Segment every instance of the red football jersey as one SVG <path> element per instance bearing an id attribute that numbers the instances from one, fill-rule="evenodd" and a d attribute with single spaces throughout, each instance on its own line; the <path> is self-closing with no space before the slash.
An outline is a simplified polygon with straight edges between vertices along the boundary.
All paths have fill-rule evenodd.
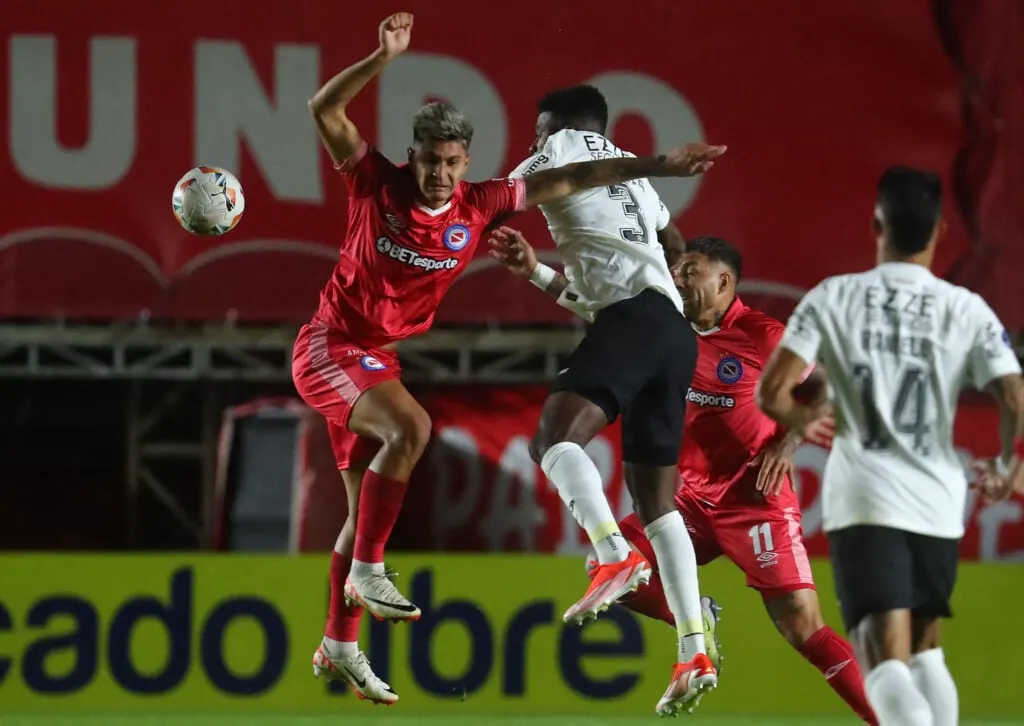
<path id="1" fill-rule="evenodd" d="M 703 499 L 714 504 L 726 499 L 733 501 L 756 501 L 755 491 L 732 491 L 732 484 L 746 471 L 751 460 L 767 445 L 776 442 L 781 434 L 780 427 L 760 410 L 755 399 L 755 391 L 762 372 L 785 330 L 783 323 L 747 306 L 737 297 L 717 327 L 707 332 L 698 332 L 698 361 L 687 397 L 686 425 L 679 466 L 684 486 L 689 487 Z M 782 506 L 797 506 L 796 498 L 790 487 L 785 487 L 779 498 Z"/>
<path id="2" fill-rule="evenodd" d="M 521 179 L 502 179 L 476 183 L 460 182 L 448 204 L 435 211 L 417 204 L 415 180 L 408 166 L 396 166 L 374 148 L 365 145 L 339 168 L 349 181 L 348 229 L 334 273 L 322 291 L 316 319 L 364 348 L 375 348 L 425 332 L 432 324 L 437 307 L 457 276 L 469 263 L 484 230 L 496 220 L 525 208 L 525 182 Z"/>

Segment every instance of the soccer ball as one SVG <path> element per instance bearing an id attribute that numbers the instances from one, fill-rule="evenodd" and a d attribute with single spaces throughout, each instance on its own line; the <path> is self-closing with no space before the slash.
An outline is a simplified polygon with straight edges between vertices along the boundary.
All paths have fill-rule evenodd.
<path id="1" fill-rule="evenodd" d="M 184 229 L 194 234 L 216 236 L 230 231 L 240 220 L 245 208 L 244 193 L 238 180 L 232 173 L 217 167 L 201 166 L 189 170 L 175 185 L 172 197 L 172 208 L 176 219 Z"/>

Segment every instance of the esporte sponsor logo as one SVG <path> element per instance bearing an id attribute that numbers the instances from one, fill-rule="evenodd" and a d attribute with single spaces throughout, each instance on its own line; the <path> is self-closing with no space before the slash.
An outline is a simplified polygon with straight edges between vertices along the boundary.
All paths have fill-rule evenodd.
<path id="1" fill-rule="evenodd" d="M 379 253 L 387 256 L 403 264 L 422 269 L 428 272 L 439 270 L 453 270 L 458 264 L 458 258 L 450 257 L 443 259 L 437 259 L 424 256 L 413 250 L 401 246 L 386 237 L 379 237 L 376 242 L 376 248 Z"/>
<path id="2" fill-rule="evenodd" d="M 735 398 L 724 394 L 713 394 L 695 390 L 691 388 L 687 394 L 687 401 L 702 407 L 734 408 L 736 404 Z"/>

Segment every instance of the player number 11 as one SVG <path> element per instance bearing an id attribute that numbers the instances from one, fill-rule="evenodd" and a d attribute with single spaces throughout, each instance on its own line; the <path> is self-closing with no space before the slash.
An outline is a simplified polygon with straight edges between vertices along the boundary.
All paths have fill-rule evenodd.
<path id="1" fill-rule="evenodd" d="M 748 534 L 752 541 L 754 554 L 759 556 L 764 552 L 770 552 L 774 550 L 774 545 L 770 523 L 766 522 L 759 525 L 755 525 L 750 528 Z"/>

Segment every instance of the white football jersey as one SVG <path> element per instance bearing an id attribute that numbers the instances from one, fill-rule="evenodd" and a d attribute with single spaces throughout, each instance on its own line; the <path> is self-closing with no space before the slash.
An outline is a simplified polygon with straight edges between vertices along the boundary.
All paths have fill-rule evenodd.
<path id="1" fill-rule="evenodd" d="M 996 315 L 979 295 L 939 279 L 923 266 L 906 263 L 884 263 L 871 271 L 829 278 L 810 291 L 795 309 L 780 344 L 806 361 L 822 360 L 828 373 L 836 412 L 837 434 L 825 469 L 823 485 L 823 515 L 825 532 L 861 524 L 885 526 L 934 537 L 961 538 L 967 489 L 964 467 L 953 446 L 953 424 L 961 389 L 972 386 L 981 389 L 994 379 L 1022 371 L 1007 334 Z"/>
<path id="2" fill-rule="evenodd" d="M 626 183 L 577 193 L 556 202 L 540 205 L 564 265 L 564 272 L 570 284 L 559 300 L 559 304 L 591 320 L 598 310 L 652 288 L 668 297 L 682 314 L 682 302 L 671 277 L 657 233 L 672 221 L 669 212 L 648 180 L 640 179 Z M 520 177 L 577 162 L 632 156 L 599 133 L 566 129 L 549 136 L 543 148 L 516 168 L 509 176 Z"/>

